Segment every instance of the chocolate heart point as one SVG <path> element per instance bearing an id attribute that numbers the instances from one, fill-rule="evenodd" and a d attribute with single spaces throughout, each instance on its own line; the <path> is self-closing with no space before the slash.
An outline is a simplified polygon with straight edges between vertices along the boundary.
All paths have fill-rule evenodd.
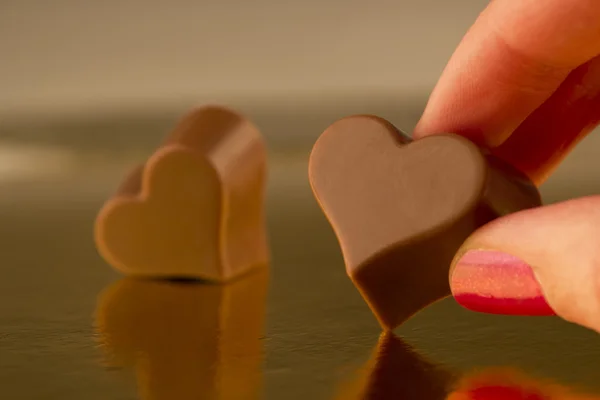
<path id="1" fill-rule="evenodd" d="M 354 116 L 337 121 L 325 131 L 314 146 L 309 162 L 309 175 L 313 192 L 338 237 L 348 273 L 385 328 L 394 328 L 427 304 L 449 295 L 448 270 L 454 254 L 466 238 L 478 227 L 503 214 L 540 205 L 540 197 L 534 186 L 520 174 L 494 160 L 489 160 L 471 141 L 456 135 L 438 135 L 411 142 L 387 121 L 373 116 Z"/>

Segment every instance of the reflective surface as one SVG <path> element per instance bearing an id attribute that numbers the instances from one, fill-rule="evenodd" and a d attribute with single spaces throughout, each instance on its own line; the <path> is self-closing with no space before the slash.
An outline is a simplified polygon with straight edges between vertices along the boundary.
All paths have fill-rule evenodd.
<path id="1" fill-rule="evenodd" d="M 461 309 L 452 299 L 442 300 L 419 313 L 391 335 L 382 335 L 376 320 L 346 276 L 336 239 L 313 199 L 306 178 L 307 147 L 272 151 L 268 211 L 272 262 L 268 271 L 260 271 L 226 287 L 186 283 L 130 280 L 119 276 L 98 257 L 92 241 L 92 223 L 103 200 L 117 185 L 125 170 L 144 157 L 151 141 L 132 149 L 117 143 L 111 153 L 109 140 L 93 151 L 58 143 L 23 143 L 41 154 L 28 155 L 13 144 L 2 143 L 3 152 L 24 157 L 23 165 L 38 165 L 18 172 L 10 167 L 0 186 L 0 392 L 5 399 L 88 399 L 270 399 L 461 399 L 600 399 L 600 339 L 598 335 L 554 318 L 501 317 L 476 314 Z"/>
<path id="2" fill-rule="evenodd" d="M 99 298 L 96 319 L 96 325 L 107 366 L 133 368 L 140 396 L 145 399 L 182 399 L 205 398 L 225 399 L 260 398 L 261 387 L 262 339 L 264 332 L 265 299 L 267 290 L 267 271 L 263 270 L 228 285 L 200 285 L 192 283 L 123 279 L 110 286 Z"/>

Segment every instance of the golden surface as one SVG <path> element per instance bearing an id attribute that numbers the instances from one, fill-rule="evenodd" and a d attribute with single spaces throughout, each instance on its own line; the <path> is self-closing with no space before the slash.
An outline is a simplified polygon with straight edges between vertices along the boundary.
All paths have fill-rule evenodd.
<path id="1" fill-rule="evenodd" d="M 262 338 L 264 334 L 264 319 L 268 277 L 268 269 L 264 268 L 228 285 L 195 284 L 188 282 L 171 282 L 125 278 L 112 285 L 99 297 L 96 320 L 96 328 L 101 346 L 106 356 L 106 365 L 112 367 L 129 367 L 134 369 L 141 398 L 145 400 L 214 398 L 219 399 L 259 399 L 261 392 Z"/>
<path id="2" fill-rule="evenodd" d="M 19 146 L 0 142 L 3 153 L 22 156 L 22 165 L 37 166 L 25 169 L 2 168 L 0 184 L 0 398 L 14 400 L 106 400 L 161 399 L 168 395 L 169 382 L 182 382 L 170 399 L 202 398 L 215 399 L 320 400 L 357 399 L 369 392 L 376 399 L 418 398 L 435 400 L 444 396 L 446 385 L 476 370 L 492 367 L 508 367 L 539 379 L 582 392 L 600 394 L 600 338 L 596 334 L 554 318 L 530 318 L 481 315 L 461 309 L 451 298 L 433 304 L 400 327 L 385 349 L 381 344 L 379 324 L 347 277 L 337 241 L 311 194 L 306 175 L 307 145 L 293 150 L 272 148 L 267 213 L 272 258 L 265 307 L 261 312 L 260 288 L 247 305 L 244 294 L 231 289 L 188 286 L 180 291 L 162 283 L 122 283 L 121 277 L 102 261 L 93 244 L 93 222 L 98 210 L 120 181 L 126 171 L 148 155 L 155 143 L 140 141 L 128 147 L 115 136 L 109 140 L 101 127 L 81 132 L 106 141 L 90 147 L 50 140 L 43 144 L 30 139 Z M 120 315 L 125 318 L 112 327 L 121 358 L 107 358 L 106 324 L 97 324 L 96 316 Z M 249 395 L 224 392 L 232 380 L 246 387 Z M 117 306 L 102 299 L 117 286 Z M 439 390 L 424 390 L 435 384 Z M 340 115 L 329 115 L 327 123 Z M 592 186 L 581 186 L 582 193 Z M 128 359 L 129 352 L 139 353 Z"/>

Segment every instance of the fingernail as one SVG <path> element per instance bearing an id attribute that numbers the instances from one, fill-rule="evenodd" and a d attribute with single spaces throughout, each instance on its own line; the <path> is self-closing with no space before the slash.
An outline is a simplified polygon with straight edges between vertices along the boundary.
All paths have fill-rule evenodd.
<path id="1" fill-rule="evenodd" d="M 470 250 L 463 255 L 456 264 L 450 278 L 450 282 L 454 298 L 459 304 L 468 309 L 474 311 L 493 314 L 532 316 L 543 316 L 556 315 L 545 300 L 542 290 L 530 266 L 517 257 L 499 251 L 479 250 Z"/>

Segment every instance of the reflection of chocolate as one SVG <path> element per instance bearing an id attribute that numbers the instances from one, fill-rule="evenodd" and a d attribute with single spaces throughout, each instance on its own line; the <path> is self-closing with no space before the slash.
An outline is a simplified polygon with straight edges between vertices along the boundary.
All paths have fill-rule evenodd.
<path id="1" fill-rule="evenodd" d="M 309 174 L 314 193 L 335 231 L 341 246 L 348 272 L 384 328 L 394 328 L 420 309 L 434 301 L 449 295 L 448 270 L 453 256 L 463 242 L 475 229 L 499 216 L 515 211 L 540 205 L 540 196 L 536 189 L 525 177 L 493 160 L 487 160 L 479 149 L 466 139 L 455 135 L 432 136 L 410 143 L 388 122 L 373 116 L 352 116 L 336 122 L 325 131 L 314 146 L 310 159 Z"/>
<path id="2" fill-rule="evenodd" d="M 128 278 L 120 281 L 106 290 L 99 299 L 96 321 L 101 343 L 112 366 L 133 366 L 136 371 L 141 398 L 147 400 L 221 399 L 225 400 L 260 399 L 262 344 L 267 283 L 267 271 L 262 269 L 228 285 L 210 285 L 138 280 Z"/>
<path id="3" fill-rule="evenodd" d="M 96 221 L 95 238 L 100 254 L 115 268 L 127 274 L 175 278 L 197 278 L 218 281 L 229 280 L 247 271 L 252 267 L 267 263 L 268 255 L 264 210 L 264 193 L 266 181 L 266 148 L 261 134 L 252 123 L 237 113 L 220 107 L 211 106 L 196 109 L 183 118 L 163 144 L 149 159 L 146 164 L 135 169 L 124 181 L 115 195 L 106 202 Z"/>
<path id="4" fill-rule="evenodd" d="M 395 400 L 399 399 L 432 400 L 444 400 L 451 390 L 451 386 L 455 378 L 451 373 L 441 367 L 432 364 L 419 355 L 407 344 L 391 333 L 387 332 L 382 334 L 372 357 L 359 373 L 359 377 L 349 385 L 336 398 L 347 400 Z"/>

